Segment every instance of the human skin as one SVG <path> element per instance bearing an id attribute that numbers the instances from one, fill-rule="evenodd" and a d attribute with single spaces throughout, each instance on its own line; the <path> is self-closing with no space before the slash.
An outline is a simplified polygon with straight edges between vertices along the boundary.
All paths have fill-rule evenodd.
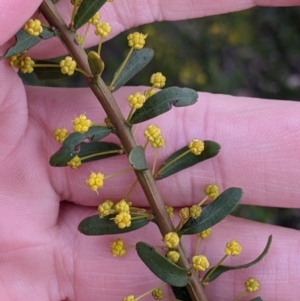
<path id="1" fill-rule="evenodd" d="M 91 170 L 108 174 L 129 166 L 125 158 L 117 158 L 84 164 L 77 170 L 50 167 L 48 161 L 51 154 L 60 147 L 52 137 L 53 130 L 58 127 L 70 127 L 74 116 L 85 112 L 93 122 L 102 122 L 105 115 L 98 102 L 89 89 L 74 89 L 25 87 L 14 70 L 8 66 L 7 61 L 0 61 L 0 233 L 0 300 L 15 301 L 69 301 L 120 300 L 128 294 L 138 295 L 161 283 L 137 258 L 134 250 L 128 250 L 124 258 L 113 258 L 109 251 L 109 245 L 116 237 L 87 237 L 77 232 L 77 225 L 84 217 L 95 214 L 97 205 L 107 198 L 118 200 L 122 198 L 134 180 L 134 173 L 107 180 L 98 195 L 87 188 L 84 182 Z M 158 183 L 163 198 L 167 204 L 176 207 L 194 204 L 202 198 L 205 185 L 216 182 L 222 191 L 229 187 L 241 187 L 244 192 L 242 204 L 247 204 L 293 208 L 299 207 L 300 191 L 299 179 L 300 175 L 300 138 L 299 103 L 290 101 L 263 100 L 250 98 L 199 93 L 199 102 L 192 107 L 176 109 L 150 122 L 161 126 L 163 134 L 166 138 L 166 146 L 158 153 L 160 162 L 174 150 L 182 147 L 195 137 L 217 141 L 223 148 L 217 157 L 175 175 Z M 242 254 L 235 258 L 229 258 L 226 264 L 239 264 L 253 260 L 263 249 L 269 235 L 273 234 L 273 243 L 270 252 L 262 262 L 248 269 L 226 273 L 206 288 L 209 300 L 232 300 L 243 288 L 243 282 L 249 277 L 254 277 L 262 283 L 259 292 L 248 297 L 261 296 L 265 300 L 298 300 L 300 295 L 299 257 L 300 243 L 298 231 L 231 217 L 213 228 L 211 236 L 200 244 L 200 253 L 205 254 L 212 265 L 222 257 L 226 242 L 234 238 L 240 242 L 243 248 Z M 298 5 L 300 1 L 231 1 L 197 1 L 164 1 L 116 0 L 105 5 L 101 11 L 102 20 L 110 22 L 114 35 L 134 26 L 159 20 L 177 20 L 235 11 L 259 5 Z M 10 43 L 10 39 L 37 9 L 41 1 L 0 1 L 0 52 L 4 53 Z M 134 245 L 139 239 L 154 244 L 161 244 L 161 236 L 153 224 L 140 230 L 122 236 L 127 244 Z M 31 53 L 33 57 L 49 57 L 62 54 L 63 50 L 58 41 L 53 40 L 38 46 Z M 127 96 L 138 89 L 133 87 L 121 88 L 114 94 L 126 115 L 129 110 L 126 103 Z M 148 206 L 141 189 L 135 189 L 130 199 L 135 205 Z M 58 7 L 67 20 L 70 13 L 69 1 L 61 0 Z M 194 250 L 195 240 L 185 236 L 183 242 L 188 250 Z M 88 45 L 95 44 L 97 39 L 90 34 Z M 137 135 L 138 142 L 144 143 L 141 130 Z"/>

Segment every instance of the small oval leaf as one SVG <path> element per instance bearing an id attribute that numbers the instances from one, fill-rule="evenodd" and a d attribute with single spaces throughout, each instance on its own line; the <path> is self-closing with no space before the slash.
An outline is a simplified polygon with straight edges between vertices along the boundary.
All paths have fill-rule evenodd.
<path id="1" fill-rule="evenodd" d="M 204 143 L 204 148 L 203 152 L 199 155 L 195 155 L 191 153 L 189 153 L 180 158 L 165 168 L 165 166 L 175 159 L 188 150 L 188 146 L 186 146 L 181 149 L 177 151 L 167 158 L 165 162 L 160 166 L 158 171 L 155 176 L 155 180 L 160 180 L 176 173 L 182 170 L 190 167 L 196 164 L 205 160 L 213 157 L 217 155 L 220 149 L 220 145 L 213 141 L 206 140 Z"/>
<path id="2" fill-rule="evenodd" d="M 115 83 L 114 83 L 112 91 L 116 91 L 117 90 L 124 85 L 134 76 L 144 68 L 152 59 L 154 55 L 154 51 L 152 49 L 148 48 L 142 48 L 144 49 L 134 51 L 131 55 L 123 69 L 119 75 Z"/>
<path id="3" fill-rule="evenodd" d="M 218 196 L 215 200 L 204 207 L 201 214 L 198 218 L 194 219 L 190 218 L 183 226 L 177 234 L 182 235 L 196 234 L 205 230 L 220 222 L 222 220 L 233 211 L 233 209 L 237 206 L 241 199 L 242 195 L 242 191 L 240 188 L 236 188 L 232 187 L 227 189 Z"/>
<path id="4" fill-rule="evenodd" d="M 193 301 L 189 294 L 189 293 L 186 287 L 179 287 L 171 286 L 173 292 L 176 298 L 176 300 L 185 301 Z"/>
<path id="5" fill-rule="evenodd" d="M 89 21 L 99 10 L 107 1 L 108 0 L 83 0 L 81 4 L 78 9 L 74 19 L 74 29 L 76 30 L 78 29 Z"/>
<path id="6" fill-rule="evenodd" d="M 78 229 L 82 234 L 90 236 L 102 235 L 115 234 L 120 234 L 133 231 L 145 226 L 150 222 L 147 218 L 141 219 L 131 220 L 131 226 L 123 229 L 118 228 L 118 227 L 111 218 L 115 218 L 115 214 L 111 214 L 102 218 L 99 217 L 99 215 L 94 215 L 86 218 L 81 221 L 78 226 Z"/>
<path id="7" fill-rule="evenodd" d="M 129 161 L 133 168 L 133 169 L 141 171 L 149 169 L 148 168 L 147 160 L 146 160 L 144 147 L 143 147 L 139 145 L 132 149 L 128 157 Z"/>
<path id="8" fill-rule="evenodd" d="M 250 301 L 263 301 L 263 300 L 260 296 L 258 297 L 257 297 L 253 299 L 249 300 Z"/>
<path id="9" fill-rule="evenodd" d="M 91 126 L 88 131 L 82 134 L 77 132 L 71 133 L 64 141 L 61 148 L 55 153 L 51 156 L 50 161 L 50 166 L 65 166 L 71 159 L 77 155 L 80 156 L 85 156 L 90 155 L 97 152 L 121 149 L 117 144 L 105 142 L 96 142 L 105 137 L 111 133 L 111 129 L 107 127 L 101 126 Z M 109 155 L 102 155 L 88 159 L 82 160 L 82 162 L 87 162 L 93 160 L 97 160 L 101 158 L 105 158 L 117 154 L 111 154 Z"/>
<path id="10" fill-rule="evenodd" d="M 255 264 L 256 264 L 264 258 L 268 252 L 270 248 L 272 241 L 272 235 L 270 235 L 268 239 L 267 243 L 262 253 L 254 260 L 246 264 L 235 266 L 228 266 L 222 265 L 218 266 L 214 272 L 211 275 L 209 274 L 212 269 L 209 270 L 203 278 L 204 280 L 205 278 L 205 282 L 209 283 L 211 282 L 220 276 L 223 273 L 232 270 L 242 269 L 247 268 Z M 207 278 L 206 280 L 206 275 L 209 275 L 210 276 Z"/>
<path id="11" fill-rule="evenodd" d="M 131 124 L 141 123 L 142 122 L 151 119 L 164 113 L 172 109 L 173 106 L 177 107 L 188 106 L 193 104 L 197 102 L 198 96 L 197 92 L 188 88 L 170 87 L 162 90 L 156 93 L 152 96 L 148 98 L 143 107 L 135 111 L 130 120 Z"/>
<path id="12" fill-rule="evenodd" d="M 181 287 L 186 286 L 189 278 L 188 275 L 188 270 L 180 267 L 172 262 L 155 250 L 155 248 L 143 242 L 138 242 L 136 245 L 136 249 L 138 254 L 141 259 L 150 270 L 159 278 L 165 282 L 173 286 Z"/>
<path id="13" fill-rule="evenodd" d="M 54 31 L 46 27 L 43 27 L 43 32 L 37 37 L 32 36 L 27 34 L 23 29 L 19 30 L 17 34 L 15 35 L 16 41 L 14 45 L 8 49 L 4 56 L 0 57 L 0 59 L 6 58 L 15 55 L 19 54 L 26 50 L 27 50 L 32 47 L 38 43 L 43 39 L 48 39 L 54 36 L 55 35 Z"/>

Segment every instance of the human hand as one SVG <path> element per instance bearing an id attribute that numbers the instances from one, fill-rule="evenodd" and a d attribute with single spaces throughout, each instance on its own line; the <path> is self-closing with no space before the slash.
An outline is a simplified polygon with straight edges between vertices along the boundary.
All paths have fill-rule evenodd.
<path id="1" fill-rule="evenodd" d="M 133 250 L 129 250 L 124 258 L 113 258 L 109 251 L 109 245 L 116 237 L 85 237 L 76 230 L 80 219 L 96 213 L 95 208 L 105 198 L 120 200 L 134 180 L 134 174 L 107 180 L 99 196 L 87 189 L 84 182 L 91 169 L 108 174 L 128 166 L 125 159 L 109 159 L 83 165 L 77 170 L 50 167 L 48 163 L 49 157 L 59 146 L 50 136 L 55 128 L 69 125 L 74 116 L 85 112 L 95 122 L 101 122 L 105 115 L 96 99 L 88 89 L 63 89 L 24 87 L 15 71 L 9 67 L 6 61 L 0 61 L 0 106 L 1 126 L 0 157 L 1 162 L 0 177 L 0 300 L 91 300 L 120 300 L 125 296 L 132 293 L 137 296 L 161 282 L 140 261 Z M 243 203 L 268 206 L 299 207 L 299 154 L 299 122 L 298 118 L 299 103 L 272 101 L 199 93 L 199 102 L 192 107 L 177 109 L 152 121 L 160 125 L 168 143 L 159 156 L 162 160 L 175 149 L 179 148 L 195 137 L 214 140 L 221 144 L 222 150 L 218 156 L 199 165 L 159 182 L 163 198 L 167 204 L 180 207 L 197 202 L 201 197 L 204 186 L 210 183 L 217 183 L 222 190 L 232 186 L 241 187 L 244 192 Z M 212 266 L 222 257 L 225 243 L 235 237 L 243 246 L 243 253 L 231 263 L 236 264 L 250 261 L 258 255 L 263 248 L 269 234 L 273 234 L 273 244 L 267 257 L 259 264 L 248 269 L 227 273 L 206 288 L 210 300 L 232 300 L 243 288 L 243 281 L 251 276 L 260 280 L 261 288 L 258 293 L 265 300 L 282 300 L 288 294 L 288 300 L 297 300 L 300 293 L 297 269 L 299 248 L 297 231 L 233 218 L 214 227 L 212 235 L 200 246 L 200 252 L 206 254 Z M 166 1 L 163 6 L 153 6 L 151 13 L 138 1 L 120 2 L 116 0 L 103 8 L 102 18 L 110 22 L 115 34 L 127 28 L 156 20 L 186 18 L 220 13 L 247 8 L 253 5 L 252 1 L 223 2 L 219 5 L 200 2 Z M 2 11 L 11 13 L 4 14 L 0 20 L 2 28 L 9 28 L 0 38 L 1 54 L 7 49 L 6 41 L 31 17 L 41 1 L 16 1 L 0 1 Z M 141 239 L 154 244 L 161 244 L 160 235 L 153 224 L 140 230 L 122 236 L 127 244 L 134 244 Z M 55 41 L 49 41 L 33 50 L 32 56 L 53 56 L 61 54 L 62 50 Z M 126 97 L 137 89 L 127 87 L 116 92 L 115 96 L 127 114 Z M 132 195 L 132 202 L 136 205 L 146 206 L 146 201 L 141 191 L 137 188 Z M 57 6 L 68 16 L 70 11 L 69 1 L 64 1 Z M 195 241 L 185 237 L 184 242 L 188 250 L 194 250 Z M 125 5 L 136 18 L 129 18 L 124 9 Z M 49 49 L 56 49 L 57 53 L 49 53 Z M 141 133 L 136 139 L 143 142 Z M 298 1 L 289 1 L 292 6 Z M 90 44 L 95 43 L 90 36 Z"/>

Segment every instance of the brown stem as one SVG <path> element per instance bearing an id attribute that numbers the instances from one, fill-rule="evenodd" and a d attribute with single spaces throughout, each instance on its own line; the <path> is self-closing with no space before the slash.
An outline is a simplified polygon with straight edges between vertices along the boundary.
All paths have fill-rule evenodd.
<path id="1" fill-rule="evenodd" d="M 126 124 L 125 119 L 110 91 L 100 77 L 96 81 L 91 78 L 86 78 L 89 86 L 99 101 L 112 124 L 113 124 L 127 154 L 129 154 L 134 147 L 138 146 L 131 132 L 130 126 Z M 88 74 L 91 74 L 87 59 L 87 55 L 78 43 L 75 42 L 75 32 L 71 32 L 59 14 L 51 0 L 44 0 L 40 7 L 40 11 L 49 23 L 57 29 L 63 42 L 71 56 L 74 58 L 78 66 Z M 145 194 L 151 208 L 155 216 L 156 221 L 162 235 L 164 235 L 174 230 L 174 226 L 171 221 L 168 215 L 163 201 L 158 190 L 156 183 L 149 169 L 145 171 L 135 171 L 136 175 Z M 187 288 L 191 297 L 195 301 L 206 301 L 208 300 L 198 279 L 196 272 L 193 271 Z M 187 268 L 190 267 L 184 248 L 180 245 L 178 249 L 180 256 L 179 266 Z"/>

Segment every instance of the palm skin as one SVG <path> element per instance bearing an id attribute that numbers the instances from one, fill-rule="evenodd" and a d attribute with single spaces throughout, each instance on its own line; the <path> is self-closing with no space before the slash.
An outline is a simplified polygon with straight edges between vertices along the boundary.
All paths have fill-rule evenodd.
<path id="1" fill-rule="evenodd" d="M 107 160 L 86 164 L 77 170 L 50 167 L 48 163 L 49 157 L 60 145 L 50 136 L 55 128 L 65 126 L 69 128 L 74 117 L 84 112 L 95 122 L 102 122 L 105 115 L 95 98 L 88 89 L 63 89 L 24 87 L 14 70 L 9 67 L 5 61 L 0 61 L 0 120 L 1 124 L 0 157 L 0 300 L 16 301 L 21 300 L 49 300 L 53 301 L 68 300 L 120 300 L 128 294 L 138 295 L 160 283 L 139 260 L 133 250 L 129 250 L 124 258 L 113 258 L 109 252 L 109 244 L 115 237 L 85 237 L 76 230 L 81 219 L 95 213 L 95 206 L 108 197 L 114 200 L 122 199 L 134 179 L 133 174 L 108 180 L 98 195 L 88 190 L 84 181 L 92 169 L 107 174 L 127 166 L 126 159 Z M 163 197 L 167 204 L 180 207 L 198 201 L 202 196 L 203 187 L 209 183 L 218 183 L 222 190 L 234 185 L 244 189 L 243 203 L 248 204 L 287 207 L 299 207 L 300 188 L 299 183 L 299 134 L 298 103 L 262 100 L 200 93 L 198 102 L 193 108 L 175 109 L 151 122 L 161 125 L 163 133 L 168 139 L 166 147 L 159 153 L 161 161 L 173 150 L 181 147 L 194 137 L 214 140 L 222 144 L 222 151 L 217 157 L 187 171 L 182 172 L 159 183 Z M 225 264 L 238 264 L 249 261 L 256 257 L 264 247 L 269 234 L 273 234 L 273 243 L 270 253 L 260 264 L 245 270 L 225 274 L 205 289 L 211 300 L 232 300 L 243 288 L 243 281 L 251 276 L 261 280 L 260 294 L 264 300 L 299 300 L 299 235 L 297 231 L 233 218 L 229 218 L 214 228 L 211 237 L 201 244 L 200 252 L 206 254 L 212 266 L 222 257 L 225 243 L 234 237 L 243 245 L 243 252 L 238 258 L 230 259 Z M 135 10 L 136 20 L 129 20 L 120 9 L 121 4 L 115 1 L 110 8 L 104 7 L 102 17 L 110 22 L 116 33 L 131 26 L 160 19 L 172 19 L 187 18 L 241 9 L 253 6 L 252 2 L 238 1 L 234 4 L 224 3 L 216 10 L 207 3 L 203 3 L 203 11 L 197 1 L 189 1 L 190 10 L 180 1 L 166 1 L 161 11 L 155 10 L 150 14 L 142 13 L 137 1 L 124 1 L 123 5 Z M 14 10 L 14 18 L 3 17 L 0 22 L 4 25 L 17 19 L 1 37 L 1 54 L 7 47 L 6 42 L 34 12 L 40 1 L 21 1 L 27 5 L 28 12 Z M 136 232 L 124 235 L 125 242 L 132 245 L 139 240 L 146 240 L 150 243 L 161 244 L 160 235 L 153 224 Z M 125 114 L 129 111 L 124 99 L 137 88 L 124 88 L 114 94 L 123 107 Z M 141 191 L 137 188 L 132 195 L 133 204 L 146 206 L 146 201 Z M 52 56 L 48 51 L 49 43 L 34 50 L 32 56 Z M 194 250 L 195 240 L 184 238 L 187 250 Z M 19 0 L 0 5 L 10 11 L 10 6 L 19 8 Z M 62 11 L 69 12 L 66 1 L 58 4 Z M 141 132 L 136 139 L 143 141 Z M 57 48 L 57 55 L 63 51 Z M 297 1 L 290 1 L 291 6 Z M 95 42 L 91 37 L 90 44 Z"/>

